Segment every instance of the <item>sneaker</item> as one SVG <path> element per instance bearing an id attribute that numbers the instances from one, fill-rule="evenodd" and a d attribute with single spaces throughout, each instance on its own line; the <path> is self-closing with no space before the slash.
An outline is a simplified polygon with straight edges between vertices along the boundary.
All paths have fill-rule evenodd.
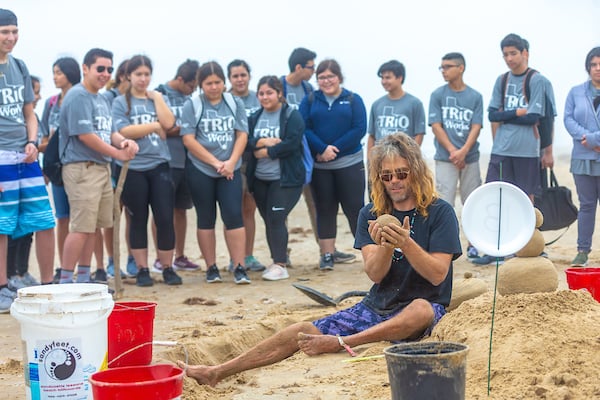
<path id="1" fill-rule="evenodd" d="M 176 258 L 173 263 L 173 268 L 176 270 L 183 270 L 194 271 L 199 269 L 199 265 L 194 263 L 189 260 L 186 256 L 182 255 L 182 256 Z"/>
<path id="2" fill-rule="evenodd" d="M 40 282 L 28 272 L 24 272 L 26 273 L 21 277 L 21 279 L 26 286 L 36 286 L 40 285 Z"/>
<path id="3" fill-rule="evenodd" d="M 495 257 L 488 255 L 483 255 L 483 256 L 470 260 L 473 264 L 478 265 L 487 265 L 492 263 L 496 263 L 497 259 L 499 265 L 502 265 L 504 261 L 504 257 Z"/>
<path id="4" fill-rule="evenodd" d="M 467 257 L 469 261 L 472 261 L 474 259 L 479 258 L 478 250 L 475 247 L 471 245 L 469 245 L 467 249 Z"/>
<path id="5" fill-rule="evenodd" d="M 105 270 L 108 277 L 114 278 L 115 274 L 114 273 L 114 262 L 112 257 L 108 257 L 108 263 Z M 130 275 L 121 269 L 121 278 L 126 278 Z M 136 269 L 136 274 L 137 272 L 137 267 Z"/>
<path id="6" fill-rule="evenodd" d="M 0 314 L 2 314 L 9 313 L 12 304 L 17 295 L 17 294 L 8 288 L 2 288 L 0 291 Z"/>
<path id="7" fill-rule="evenodd" d="M 248 270 L 256 272 L 264 271 L 266 269 L 265 265 L 264 265 L 257 260 L 253 255 L 252 255 L 245 257 L 245 262 L 246 270 Z"/>
<path id="8" fill-rule="evenodd" d="M 97 269 L 91 276 L 90 282 L 95 283 L 101 283 L 106 284 L 107 282 L 107 274 L 105 270 L 103 269 Z"/>
<path id="9" fill-rule="evenodd" d="M 232 274 L 234 271 L 233 259 L 232 261 L 231 259 L 228 265 L 227 270 L 227 271 Z"/>
<path id="10" fill-rule="evenodd" d="M 320 270 L 333 270 L 334 266 L 334 261 L 333 257 L 331 253 L 326 253 L 321 256 L 319 266 Z"/>
<path id="11" fill-rule="evenodd" d="M 215 264 L 213 264 L 207 269 L 206 274 L 206 279 L 207 283 L 213 283 L 222 282 L 222 281 L 218 268 Z"/>
<path id="12" fill-rule="evenodd" d="M 148 268 L 140 268 L 136 275 L 136 286 L 144 287 L 148 287 L 153 286 L 153 281 L 150 275 L 150 272 Z"/>
<path id="13" fill-rule="evenodd" d="M 180 276 L 178 276 L 174 269 L 171 267 L 167 267 L 162 270 L 162 273 L 164 282 L 168 285 L 180 285 L 182 284 L 182 280 Z"/>
<path id="14" fill-rule="evenodd" d="M 9 278 L 7 283 L 10 290 L 15 292 L 20 289 L 27 287 L 20 276 L 19 275 L 15 275 Z"/>
<path id="15" fill-rule="evenodd" d="M 108 257 L 108 263 L 106 267 L 106 271 L 109 276 L 114 277 L 114 262 L 112 257 Z"/>
<path id="16" fill-rule="evenodd" d="M 235 284 L 249 284 L 252 282 L 251 281 L 248 276 L 245 268 L 238 264 L 234 271 L 234 280 Z"/>
<path id="17" fill-rule="evenodd" d="M 336 263 L 353 263 L 356 258 L 355 254 L 339 252 L 336 248 L 333 254 L 333 262 Z"/>
<path id="18" fill-rule="evenodd" d="M 588 260 L 588 254 L 587 252 L 579 251 L 575 258 L 573 260 L 571 264 L 571 266 L 576 267 L 583 267 L 587 266 Z"/>
<path id="19" fill-rule="evenodd" d="M 164 268 L 159 259 L 156 259 L 153 264 L 152 267 L 152 272 L 158 273 L 162 273 L 162 272 Z"/>
<path id="20" fill-rule="evenodd" d="M 129 255 L 127 260 L 127 264 L 126 269 L 128 275 L 132 277 L 136 277 L 138 270 L 134 257 L 131 255 Z"/>
<path id="21" fill-rule="evenodd" d="M 55 273 L 53 277 L 53 284 L 58 284 L 60 281 L 61 272 L 61 268 L 56 268 L 55 271 Z"/>
<path id="22" fill-rule="evenodd" d="M 283 280 L 289 278 L 289 274 L 287 269 L 278 264 L 272 264 L 263 272 L 262 277 L 263 280 L 272 281 Z"/>

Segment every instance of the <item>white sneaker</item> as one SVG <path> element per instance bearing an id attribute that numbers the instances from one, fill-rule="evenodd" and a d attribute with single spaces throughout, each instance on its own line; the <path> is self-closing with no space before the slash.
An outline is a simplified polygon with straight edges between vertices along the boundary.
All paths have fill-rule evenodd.
<path id="1" fill-rule="evenodd" d="M 262 276 L 263 280 L 272 281 L 287 279 L 289 278 L 289 275 L 287 269 L 283 267 L 278 264 L 272 264 L 263 272 Z"/>

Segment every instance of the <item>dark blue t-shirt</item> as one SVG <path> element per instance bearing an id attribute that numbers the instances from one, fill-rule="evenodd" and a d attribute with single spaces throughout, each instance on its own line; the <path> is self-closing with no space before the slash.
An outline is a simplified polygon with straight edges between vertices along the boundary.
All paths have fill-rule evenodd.
<path id="1" fill-rule="evenodd" d="M 379 284 L 374 284 L 363 301 L 366 305 L 381 315 L 392 313 L 418 298 L 424 299 L 432 303 L 437 303 L 447 307 L 451 297 L 453 268 L 451 263 L 448 274 L 443 282 L 436 287 L 416 272 L 399 249 L 395 249 L 392 261 L 392 265 L 388 273 Z M 437 252 L 453 254 L 453 260 L 457 259 L 462 253 L 459 235 L 459 227 L 455 212 L 451 205 L 444 200 L 438 199 L 428 207 L 429 215 L 425 218 L 414 210 L 403 212 L 394 210 L 393 214 L 402 222 L 407 215 L 412 222 L 411 237 L 427 252 Z M 372 202 L 362 208 L 359 215 L 354 247 L 360 249 L 367 244 L 375 244 L 368 232 L 368 220 L 373 220 L 377 217 L 371 212 Z"/>

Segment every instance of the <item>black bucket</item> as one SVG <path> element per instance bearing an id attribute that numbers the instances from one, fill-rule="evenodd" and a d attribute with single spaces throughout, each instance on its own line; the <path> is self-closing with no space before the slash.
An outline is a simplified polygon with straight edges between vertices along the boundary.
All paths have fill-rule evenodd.
<path id="1" fill-rule="evenodd" d="M 461 344 L 449 342 L 418 342 L 414 343 L 404 343 L 388 347 L 384 350 L 392 394 L 392 400 L 464 400 L 465 394 L 466 360 L 468 346 Z"/>

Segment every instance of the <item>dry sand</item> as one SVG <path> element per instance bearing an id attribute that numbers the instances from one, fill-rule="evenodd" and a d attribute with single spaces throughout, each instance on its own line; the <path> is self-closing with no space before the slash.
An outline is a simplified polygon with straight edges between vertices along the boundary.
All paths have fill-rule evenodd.
<path id="1" fill-rule="evenodd" d="M 460 279 L 466 271 L 487 282 L 490 292 L 463 304 L 443 318 L 430 339 L 464 343 L 468 345 L 466 399 L 600 399 L 600 303 L 595 302 L 587 292 L 568 290 L 564 272 L 575 254 L 577 228 L 575 223 L 560 240 L 546 248 L 559 276 L 558 291 L 544 294 L 500 296 L 496 298 L 491 364 L 490 396 L 488 398 L 488 369 L 495 266 L 478 267 L 468 262 L 464 256 L 455 262 L 454 277 Z M 291 259 L 290 280 L 264 283 L 258 273 L 251 273 L 252 285 L 236 286 L 228 273 L 223 273 L 224 283 L 207 285 L 201 272 L 183 272 L 184 284 L 179 287 L 167 287 L 157 275 L 153 288 L 137 288 L 131 279 L 125 281 L 124 300 L 157 301 L 154 340 L 175 340 L 181 344 L 173 348 L 155 347 L 153 362 L 169 362 L 184 358 L 184 347 L 191 363 L 218 363 L 236 355 L 277 330 L 295 321 L 316 319 L 336 309 L 321 306 L 292 287 L 291 283 L 298 282 L 326 293 L 333 297 L 350 290 L 368 290 L 370 283 L 362 271 L 360 252 L 352 249 L 353 241 L 344 217 L 339 215 L 338 249 L 356 253 L 357 263 L 336 266 L 334 271 L 325 273 L 318 270 L 318 250 L 307 218 L 305 205 L 302 199 L 289 217 Z M 246 372 L 225 380 L 213 388 L 198 385 L 186 378 L 183 399 L 391 399 L 386 363 L 382 358 L 347 364 L 348 354 L 341 353 L 311 357 L 299 353 L 276 365 Z M 2 315 L 0 327 L 0 392 L 5 399 L 25 399 L 19 323 L 9 315 Z M 195 237 L 193 213 L 190 212 L 186 251 L 193 260 L 202 263 Z M 257 236 L 255 254 L 263 262 L 268 262 L 268 250 L 265 242 L 262 222 L 257 213 Z M 573 180 L 568 171 L 568 157 L 557 158 L 557 175 L 560 183 L 573 188 Z M 390 343 L 377 343 L 356 348 L 360 356 L 380 355 Z M 223 268 L 228 262 L 219 224 L 218 265 Z M 597 266 L 600 256 L 592 251 L 589 262 Z M 345 307 L 361 299 L 351 298 L 338 306 Z M 554 238 L 558 232 L 545 232 L 546 241 Z M 36 272 L 36 263 L 32 257 L 32 272 Z M 482 159 L 482 168 L 485 172 L 486 161 Z"/>

